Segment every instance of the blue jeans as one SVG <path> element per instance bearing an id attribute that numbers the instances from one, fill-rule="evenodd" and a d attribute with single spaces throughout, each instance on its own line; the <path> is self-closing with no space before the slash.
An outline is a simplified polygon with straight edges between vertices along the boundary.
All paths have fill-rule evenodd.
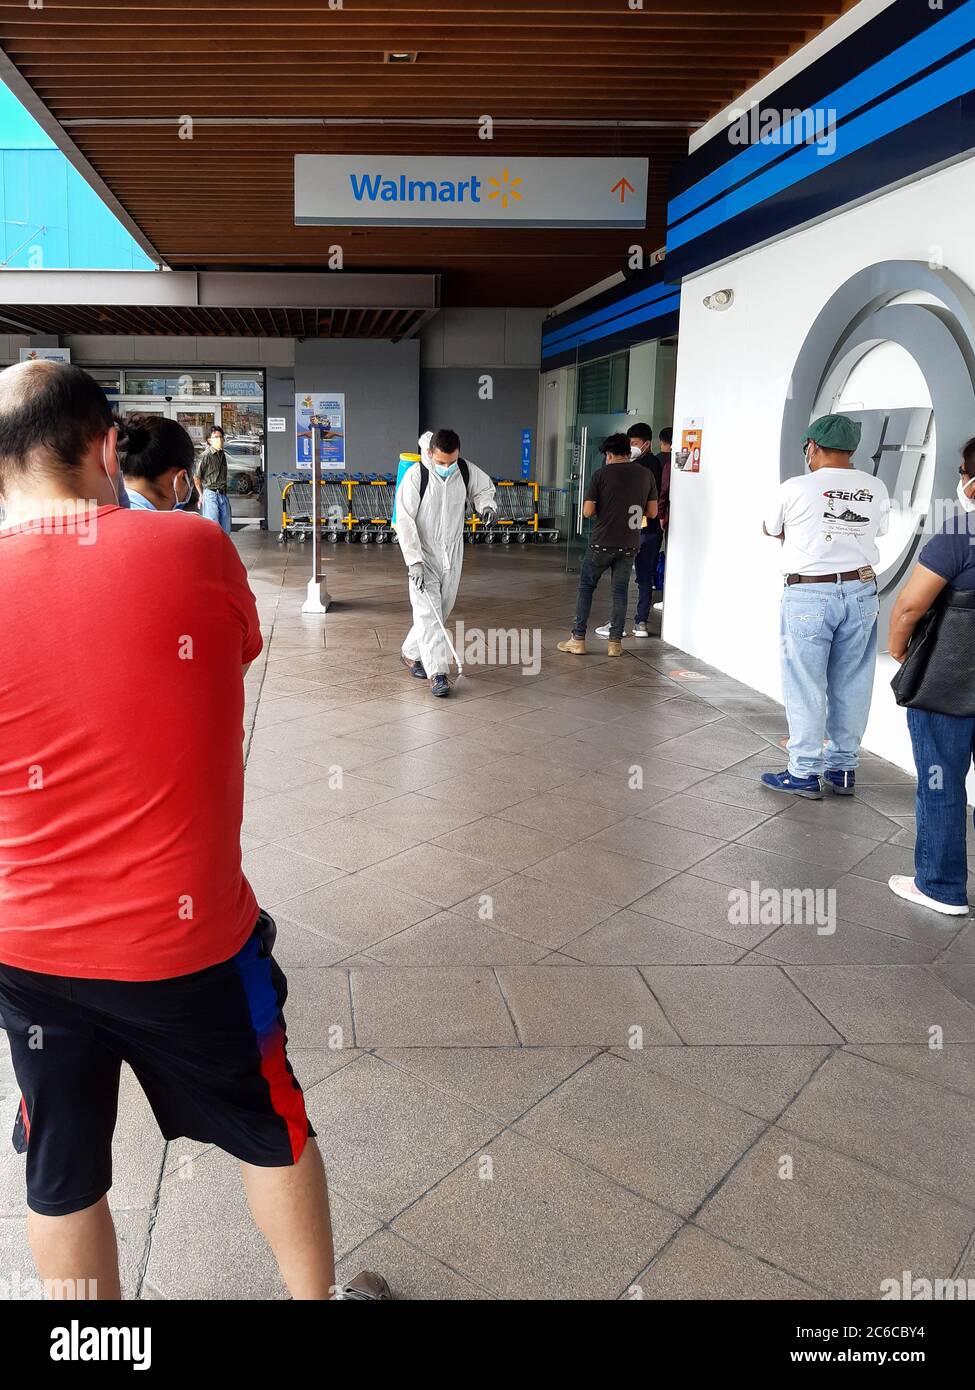
<path id="1" fill-rule="evenodd" d="M 611 570 L 613 603 L 610 624 L 610 640 L 618 640 L 622 637 L 625 621 L 630 575 L 633 566 L 634 554 L 633 550 L 600 550 L 590 545 L 582 561 L 573 636 L 585 638 L 595 590 L 605 570 Z"/>
<path id="2" fill-rule="evenodd" d="M 232 520 L 229 499 L 227 494 L 218 492 L 204 488 L 201 503 L 201 515 L 217 523 L 227 534 L 231 534 L 231 524 Z"/>
<path id="3" fill-rule="evenodd" d="M 869 714 L 876 661 L 879 603 L 875 580 L 786 585 L 781 604 L 781 659 L 783 692 L 790 733 L 788 771 L 796 777 L 822 776 L 824 770 L 854 770 L 858 764 L 860 744 Z"/>
<path id="4" fill-rule="evenodd" d="M 659 560 L 662 541 L 662 534 L 657 523 L 650 523 L 655 529 L 643 533 L 635 564 L 635 571 L 638 587 L 638 599 L 635 618 L 635 623 L 647 623 L 650 615 L 654 589 L 654 581 Z"/>
<path id="5" fill-rule="evenodd" d="M 953 906 L 964 906 L 967 902 L 967 852 L 966 843 L 967 809 L 966 780 L 972 760 L 975 737 L 975 718 L 949 715 L 908 708 L 907 714 L 918 778 L 916 804 L 915 884 L 920 891 L 936 901 Z"/>

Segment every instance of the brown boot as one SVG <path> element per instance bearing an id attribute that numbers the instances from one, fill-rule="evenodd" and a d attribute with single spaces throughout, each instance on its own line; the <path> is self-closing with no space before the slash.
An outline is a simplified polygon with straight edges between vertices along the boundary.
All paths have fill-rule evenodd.
<path id="1" fill-rule="evenodd" d="M 620 657 L 623 653 L 622 644 L 620 640 L 616 639 L 609 639 L 607 646 L 607 657 Z"/>
<path id="2" fill-rule="evenodd" d="M 586 653 L 586 647 L 585 638 L 579 638 L 573 635 L 569 639 L 558 644 L 558 650 L 565 653 L 580 655 Z"/>

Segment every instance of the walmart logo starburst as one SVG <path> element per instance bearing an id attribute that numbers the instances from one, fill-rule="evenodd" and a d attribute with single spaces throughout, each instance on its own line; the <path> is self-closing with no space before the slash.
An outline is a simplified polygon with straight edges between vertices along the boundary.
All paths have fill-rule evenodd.
<path id="1" fill-rule="evenodd" d="M 488 182 L 492 189 L 488 196 L 490 200 L 500 200 L 501 207 L 506 210 L 510 202 L 522 200 L 522 196 L 518 189 L 524 182 L 523 178 L 519 177 L 512 178 L 509 170 L 504 168 L 500 180 L 490 176 Z"/>

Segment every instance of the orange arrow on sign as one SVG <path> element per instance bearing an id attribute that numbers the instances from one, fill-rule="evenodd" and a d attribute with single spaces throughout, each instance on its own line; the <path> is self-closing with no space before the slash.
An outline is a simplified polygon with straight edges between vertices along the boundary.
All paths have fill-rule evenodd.
<path id="1" fill-rule="evenodd" d="M 624 203 L 627 190 L 632 193 L 636 191 L 626 178 L 623 177 L 612 187 L 611 192 L 615 192 L 619 191 L 621 203 Z"/>

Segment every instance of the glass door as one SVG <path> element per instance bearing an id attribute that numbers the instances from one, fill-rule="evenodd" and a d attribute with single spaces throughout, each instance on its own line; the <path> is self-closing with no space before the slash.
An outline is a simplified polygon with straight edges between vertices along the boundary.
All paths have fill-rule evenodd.
<path id="1" fill-rule="evenodd" d="M 566 447 L 567 451 L 566 468 L 568 502 L 566 520 L 566 568 L 568 572 L 578 572 L 588 544 L 592 522 L 583 517 L 583 505 L 592 475 L 604 462 L 599 448 L 607 436 L 619 431 L 626 432 L 630 422 L 627 410 L 629 352 L 625 351 L 604 358 L 578 363 L 569 372 L 573 384 L 567 394 Z"/>
<path id="2" fill-rule="evenodd" d="M 215 407 L 199 407 L 195 405 L 184 406 L 173 403 L 168 406 L 169 415 L 186 430 L 193 442 L 197 462 L 208 443 L 210 433 L 217 422 Z"/>

